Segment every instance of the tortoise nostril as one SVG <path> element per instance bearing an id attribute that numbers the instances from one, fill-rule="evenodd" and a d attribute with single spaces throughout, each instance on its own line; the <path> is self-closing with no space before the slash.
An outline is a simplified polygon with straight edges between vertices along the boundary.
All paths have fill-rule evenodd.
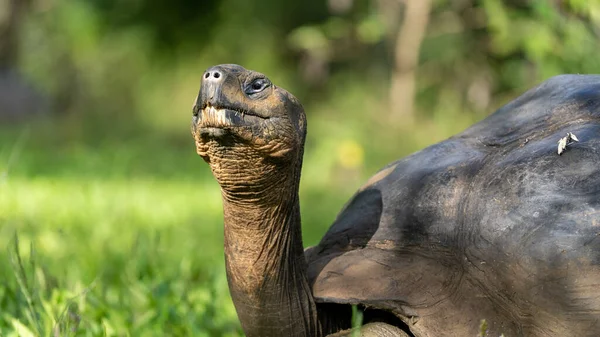
<path id="1" fill-rule="evenodd" d="M 203 75 L 203 81 L 207 83 L 213 82 L 214 83 L 220 83 L 220 82 L 225 80 L 227 76 L 227 70 L 223 69 L 219 66 L 215 66 L 205 70 L 205 72 Z"/>

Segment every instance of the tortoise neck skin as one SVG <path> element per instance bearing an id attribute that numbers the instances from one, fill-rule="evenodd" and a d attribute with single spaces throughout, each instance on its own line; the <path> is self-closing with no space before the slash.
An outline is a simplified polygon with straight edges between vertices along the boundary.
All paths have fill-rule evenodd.
<path id="1" fill-rule="evenodd" d="M 273 85 L 264 75 L 233 65 L 221 65 L 210 68 L 203 74 L 200 92 L 194 107 L 192 130 L 198 154 L 209 164 L 212 172 L 221 187 L 223 201 L 225 254 L 228 281 L 231 295 L 244 331 L 248 337 L 261 336 L 322 336 L 315 303 L 307 278 L 307 264 L 305 260 L 301 235 L 298 189 L 306 128 L 304 111 L 297 99 L 286 91 Z"/>
<path id="2" fill-rule="evenodd" d="M 322 336 L 321 330 L 317 317 L 317 311 L 308 282 L 306 274 L 307 267 L 303 251 L 297 177 L 288 177 L 279 184 L 265 188 L 265 194 L 249 202 L 246 195 L 242 198 L 238 198 L 223 189 L 225 258 L 229 288 L 240 320 L 247 336 Z"/>

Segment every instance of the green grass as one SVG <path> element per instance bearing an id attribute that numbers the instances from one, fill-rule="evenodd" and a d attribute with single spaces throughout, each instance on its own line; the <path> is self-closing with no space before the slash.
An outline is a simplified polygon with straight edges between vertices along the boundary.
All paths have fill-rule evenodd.
<path id="1" fill-rule="evenodd" d="M 57 335 L 108 336 L 135 336 L 192 335 L 196 336 L 237 335 L 239 328 L 227 290 L 222 263 L 222 245 L 220 219 L 220 197 L 216 189 L 182 182 L 137 180 L 120 181 L 97 181 L 50 179 L 12 179 L 4 182 L 0 196 L 0 212 L 2 219 L 0 246 L 8 248 L 7 254 L 12 263 L 2 265 L 2 275 L 7 275 L 0 303 L 3 314 L 0 332 L 7 336 L 16 336 L 13 330 L 25 325 L 34 335 L 53 336 L 56 326 L 78 325 L 77 334 L 63 330 Z M 18 233 L 18 248 L 14 234 Z"/>

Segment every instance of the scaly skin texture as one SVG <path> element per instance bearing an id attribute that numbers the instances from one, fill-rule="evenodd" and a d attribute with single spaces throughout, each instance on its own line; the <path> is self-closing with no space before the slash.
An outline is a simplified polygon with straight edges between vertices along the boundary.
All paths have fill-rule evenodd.
<path id="1" fill-rule="evenodd" d="M 205 73 L 201 90 L 194 108 L 195 114 L 192 130 L 199 155 L 208 163 L 222 190 L 224 217 L 226 269 L 231 294 L 246 336 L 322 336 L 315 303 L 306 276 L 306 266 L 300 229 L 298 190 L 305 133 L 305 115 L 299 102 L 286 91 L 273 85 L 261 74 L 249 71 L 234 65 L 222 65 L 210 69 Z M 223 108 L 232 110 L 228 112 L 211 110 L 211 108 Z"/>

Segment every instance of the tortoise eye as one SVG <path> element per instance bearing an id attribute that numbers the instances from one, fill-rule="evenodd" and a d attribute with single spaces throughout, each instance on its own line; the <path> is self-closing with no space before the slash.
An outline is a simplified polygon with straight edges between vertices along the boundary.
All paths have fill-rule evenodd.
<path id="1" fill-rule="evenodd" d="M 270 86 L 270 83 L 268 79 L 264 78 L 258 78 L 251 82 L 246 91 L 247 95 L 251 95 L 262 92 L 262 91 Z"/>

